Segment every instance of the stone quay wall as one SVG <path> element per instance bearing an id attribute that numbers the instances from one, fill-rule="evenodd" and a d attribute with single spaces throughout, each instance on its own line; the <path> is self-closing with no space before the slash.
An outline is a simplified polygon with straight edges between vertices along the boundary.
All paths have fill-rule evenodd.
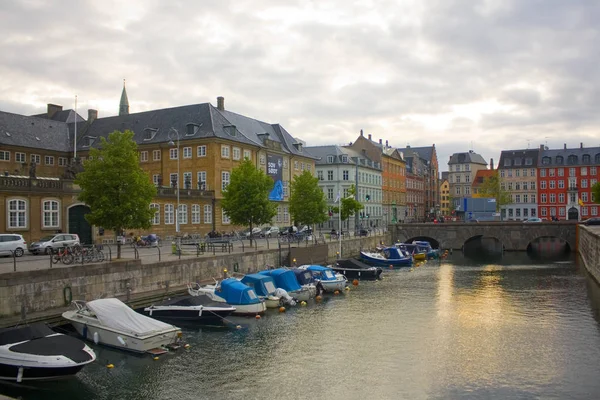
<path id="1" fill-rule="evenodd" d="M 158 296 L 171 292 L 184 290 L 189 282 L 210 282 L 214 279 L 223 279 L 225 268 L 230 275 L 237 269 L 238 274 L 245 274 L 263 269 L 267 266 L 276 266 L 288 263 L 290 250 L 286 245 L 280 249 L 251 251 L 240 253 L 231 253 L 213 256 L 185 257 L 179 260 L 166 261 L 143 265 L 140 260 L 124 260 L 107 263 L 29 271 L 15 272 L 0 275 L 0 326 L 4 317 L 24 316 L 56 309 L 57 314 L 72 300 L 91 300 L 102 297 L 116 297 L 126 301 L 135 296 L 154 293 Z M 382 236 L 374 236 L 352 239 L 343 241 L 343 257 L 357 256 L 361 248 L 373 248 L 382 241 L 390 242 L 390 234 Z M 335 242 L 326 243 L 330 263 L 336 258 L 339 244 Z"/>
<path id="2" fill-rule="evenodd" d="M 579 254 L 587 270 L 594 278 L 600 284 L 600 228 L 594 226 L 590 227 L 581 225 L 578 228 L 578 244 Z"/>

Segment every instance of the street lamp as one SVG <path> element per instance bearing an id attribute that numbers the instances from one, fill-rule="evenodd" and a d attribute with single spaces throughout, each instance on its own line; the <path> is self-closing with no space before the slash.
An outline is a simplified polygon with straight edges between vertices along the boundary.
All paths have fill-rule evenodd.
<path id="1" fill-rule="evenodd" d="M 178 245 L 178 251 L 180 251 L 180 240 L 179 236 L 180 230 L 179 214 L 180 202 L 180 192 L 179 188 L 180 170 L 180 147 L 179 138 L 180 140 L 179 132 L 174 128 L 172 126 L 169 132 L 169 145 L 174 147 L 175 143 L 171 137 L 171 131 L 175 132 L 177 136 L 177 140 L 176 144 L 177 148 L 177 180 L 175 184 L 176 194 L 177 198 L 176 219 L 176 229 Z"/>

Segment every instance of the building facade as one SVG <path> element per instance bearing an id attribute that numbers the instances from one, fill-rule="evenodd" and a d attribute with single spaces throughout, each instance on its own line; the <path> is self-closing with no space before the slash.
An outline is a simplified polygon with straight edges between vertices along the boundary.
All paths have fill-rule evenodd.
<path id="1" fill-rule="evenodd" d="M 450 188 L 450 195 L 453 199 L 454 204 L 451 204 L 451 208 L 456 211 L 461 212 L 459 202 L 461 198 L 470 198 L 472 195 L 471 191 L 472 181 L 478 170 L 487 169 L 487 163 L 482 156 L 470 150 L 469 152 L 454 153 L 450 158 L 448 164 L 449 172 L 448 176 Z"/>
<path id="2" fill-rule="evenodd" d="M 422 216 L 425 221 L 430 221 L 438 217 L 441 211 L 439 184 L 440 173 L 438 159 L 435 144 L 431 146 L 419 147 L 413 147 L 409 146 L 398 150 L 404 154 L 411 154 L 419 158 L 423 166 L 422 171 L 424 202 L 422 209 Z"/>
<path id="3" fill-rule="evenodd" d="M 414 222 L 423 222 L 428 219 L 425 206 L 425 197 L 426 165 L 416 152 L 414 152 L 408 147 L 404 153 L 404 157 L 406 161 L 406 185 L 407 191 L 406 200 L 405 221 Z"/>
<path id="4" fill-rule="evenodd" d="M 511 203 L 501 206 L 501 220 L 524 220 L 529 218 L 538 216 L 538 202 L 537 168 L 539 153 L 539 149 L 525 149 L 523 150 L 506 150 L 501 152 L 499 164 L 498 168 L 500 181 L 500 189 L 510 194 L 511 199 Z"/>

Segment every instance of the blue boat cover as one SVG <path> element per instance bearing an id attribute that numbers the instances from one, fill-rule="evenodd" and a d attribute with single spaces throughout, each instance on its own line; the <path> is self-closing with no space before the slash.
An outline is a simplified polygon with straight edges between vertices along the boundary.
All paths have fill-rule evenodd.
<path id="1" fill-rule="evenodd" d="M 292 270 L 284 268 L 277 268 L 279 269 L 260 271 L 260 274 L 263 274 L 271 276 L 274 279 L 276 287 L 286 290 L 288 292 L 299 290 L 301 289 L 295 274 Z"/>
<path id="2" fill-rule="evenodd" d="M 336 277 L 334 272 L 331 268 L 318 265 L 309 265 L 306 269 L 312 272 L 314 276 L 323 281 L 336 281 Z"/>
<path id="3" fill-rule="evenodd" d="M 260 300 L 253 289 L 238 280 L 234 278 L 229 278 L 222 281 L 215 291 L 216 294 L 224 299 L 229 305 L 243 305 L 260 303 Z"/>
<path id="4" fill-rule="evenodd" d="M 295 268 L 291 270 L 295 275 L 297 280 L 300 285 L 305 285 L 315 283 L 314 278 L 311 272 L 303 269 Z"/>
<path id="5" fill-rule="evenodd" d="M 276 287 L 274 280 L 271 276 L 258 273 L 245 275 L 242 279 L 241 282 L 253 288 L 258 296 L 269 296 L 275 291 Z"/>
<path id="6" fill-rule="evenodd" d="M 389 260 L 397 260 L 404 259 L 407 257 L 405 257 L 401 254 L 399 249 L 395 247 L 387 247 L 383 249 L 383 255 Z"/>

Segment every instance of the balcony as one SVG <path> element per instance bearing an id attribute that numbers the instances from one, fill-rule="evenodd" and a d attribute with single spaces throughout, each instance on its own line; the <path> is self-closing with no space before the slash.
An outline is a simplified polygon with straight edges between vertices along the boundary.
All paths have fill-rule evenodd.
<path id="1" fill-rule="evenodd" d="M 569 186 L 567 190 L 568 191 L 572 191 L 576 192 L 580 189 L 579 188 L 578 186 Z"/>
<path id="2" fill-rule="evenodd" d="M 75 192 L 79 191 L 79 187 L 70 180 L 63 180 L 59 178 L 43 177 L 32 178 L 27 176 L 13 175 L 0 176 L 0 191 L 6 191 L 14 193 L 23 192 Z"/>
<path id="3" fill-rule="evenodd" d="M 199 198 L 212 199 L 214 196 L 214 190 L 184 189 L 179 189 L 179 194 L 180 198 L 188 198 L 186 199 Z M 172 187 L 157 187 L 157 197 L 176 198 L 177 196 L 177 189 Z"/>

